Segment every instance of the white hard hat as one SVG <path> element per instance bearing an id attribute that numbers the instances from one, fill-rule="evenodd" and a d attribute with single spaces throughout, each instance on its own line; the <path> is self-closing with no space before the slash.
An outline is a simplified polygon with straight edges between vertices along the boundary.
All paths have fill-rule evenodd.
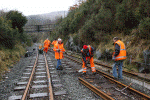
<path id="1" fill-rule="evenodd" d="M 62 39 L 58 38 L 58 41 L 62 41 Z"/>

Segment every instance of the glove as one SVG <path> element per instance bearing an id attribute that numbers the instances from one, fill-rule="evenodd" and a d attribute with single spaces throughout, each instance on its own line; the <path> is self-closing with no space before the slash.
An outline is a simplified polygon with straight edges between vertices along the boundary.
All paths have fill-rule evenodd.
<path id="1" fill-rule="evenodd" d="M 58 49 L 57 52 L 60 52 L 60 49 Z"/>
<path id="2" fill-rule="evenodd" d="M 114 60 L 115 60 L 115 56 L 111 59 Z"/>

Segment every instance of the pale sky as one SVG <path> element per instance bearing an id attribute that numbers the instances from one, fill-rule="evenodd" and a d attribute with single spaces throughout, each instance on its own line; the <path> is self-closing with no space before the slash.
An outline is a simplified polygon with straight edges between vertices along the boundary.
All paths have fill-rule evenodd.
<path id="1" fill-rule="evenodd" d="M 75 4 L 77 0 L 3 0 L 1 1 L 0 2 L 0 10 L 8 11 L 11 10 L 17 10 L 21 12 L 22 12 L 22 14 L 26 16 L 30 15 L 41 14 L 48 13 L 56 11 L 68 11 L 69 7 L 74 5 Z"/>

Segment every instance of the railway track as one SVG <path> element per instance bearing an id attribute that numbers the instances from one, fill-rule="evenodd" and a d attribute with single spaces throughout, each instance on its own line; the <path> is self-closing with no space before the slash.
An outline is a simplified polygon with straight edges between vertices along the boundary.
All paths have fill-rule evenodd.
<path id="1" fill-rule="evenodd" d="M 105 73 L 98 70 L 96 75 L 92 75 L 92 74 L 89 67 L 86 75 L 81 75 L 83 74 L 77 72 L 80 68 L 81 70 L 81 65 L 82 63 L 76 60 L 72 59 L 70 55 L 65 55 L 65 60 L 62 60 L 62 64 L 65 70 L 61 71 L 56 70 L 54 63 L 56 60 L 54 59 L 54 55 L 51 51 L 45 55 L 34 55 L 32 59 L 31 58 L 31 62 L 27 67 L 24 72 L 21 81 L 16 84 L 17 88 L 14 88 L 15 93 L 15 96 L 13 96 L 9 97 L 9 100 L 21 99 L 23 100 L 27 99 L 34 100 L 60 100 L 64 99 L 64 100 L 68 99 L 69 95 L 68 97 L 70 91 L 67 91 L 64 87 L 64 80 L 62 81 L 65 75 L 69 75 L 71 80 L 74 77 L 78 77 L 78 81 L 82 83 L 83 84 L 100 97 L 95 97 L 99 99 L 101 99 L 102 98 L 106 100 L 111 100 L 115 99 L 120 100 L 139 100 L 143 99 L 145 100 L 149 100 L 150 98 L 149 96 L 134 89 L 130 87 L 131 85 L 129 84 L 125 85 L 120 82 L 113 79 L 113 77 Z M 79 89 L 76 87 L 70 87 L 72 88 Z M 71 83 L 67 85 L 74 84 L 70 82 Z M 73 89 L 71 93 L 75 90 Z M 49 74 L 51 75 L 47 75 L 47 73 Z M 70 99 L 74 99 L 72 98 L 70 97 Z M 69 79 L 64 79 L 66 80 L 68 80 Z"/>
<path id="2" fill-rule="evenodd" d="M 100 96 L 104 98 L 102 99 L 111 100 L 115 99 L 120 100 L 149 100 L 150 98 L 148 95 L 147 95 L 130 87 L 131 86 L 130 84 L 126 85 L 116 80 L 110 75 L 103 72 L 99 70 L 97 70 L 97 73 L 99 73 L 95 76 L 89 74 L 91 73 L 89 73 L 83 77 L 84 76 L 80 77 L 79 76 L 79 81 L 94 92 Z M 81 62 L 74 59 L 69 55 L 70 56 L 64 56 L 71 60 L 76 62 L 80 64 L 82 64 Z"/>
<path id="3" fill-rule="evenodd" d="M 128 77 L 131 77 L 142 82 L 146 82 L 146 84 L 150 84 L 150 79 L 144 77 L 138 76 L 139 75 L 133 72 L 130 72 L 123 70 L 123 74 Z M 97 61 L 94 61 L 95 64 L 99 66 L 101 66 L 107 69 L 104 70 L 107 70 L 109 73 L 111 69 L 112 71 L 112 67 L 107 65 L 105 65 Z M 69 54 L 69 56 L 71 56 L 77 59 L 77 60 L 80 59 L 81 61 L 81 55 L 78 54 L 78 53 L 74 53 L 78 55 L 76 56 Z"/>
<path id="4" fill-rule="evenodd" d="M 33 59 L 31 59 L 31 63 L 28 65 L 24 71 L 23 76 L 21 78 L 20 82 L 16 83 L 16 87 L 14 89 L 14 96 L 10 96 L 9 99 L 10 100 L 55 100 L 53 99 L 57 98 L 62 95 L 66 95 L 66 91 L 64 90 L 59 90 L 58 88 L 62 86 L 61 82 L 58 75 L 57 76 L 56 68 L 55 70 L 54 65 L 50 57 L 45 55 L 38 55 L 38 52 L 37 55 L 33 56 Z"/>

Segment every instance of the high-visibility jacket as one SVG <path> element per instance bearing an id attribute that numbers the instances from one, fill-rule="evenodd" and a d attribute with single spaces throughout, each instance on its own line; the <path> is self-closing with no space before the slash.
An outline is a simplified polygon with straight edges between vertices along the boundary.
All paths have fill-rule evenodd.
<path id="1" fill-rule="evenodd" d="M 52 43 L 52 45 L 55 45 L 57 42 L 55 39 Z"/>
<path id="2" fill-rule="evenodd" d="M 122 60 L 126 59 L 127 58 L 126 55 L 126 50 L 125 45 L 122 41 L 118 40 L 114 43 L 114 48 L 116 43 L 117 44 L 120 46 L 120 50 L 119 54 L 115 57 L 115 61 Z M 114 57 L 114 54 L 113 55 Z"/>
<path id="3" fill-rule="evenodd" d="M 83 48 L 81 51 L 82 53 L 82 57 L 85 63 L 86 60 L 86 57 L 93 57 L 94 50 L 93 47 L 92 48 L 89 44 L 87 47 L 88 47 L 88 52 L 84 52 Z"/>
<path id="4" fill-rule="evenodd" d="M 42 49 L 42 45 L 39 45 L 39 49 Z"/>
<path id="5" fill-rule="evenodd" d="M 65 49 L 63 47 L 63 43 L 59 44 L 60 43 L 56 43 L 54 46 L 53 50 L 55 51 L 55 59 L 62 59 L 63 57 L 63 52 L 65 52 Z M 61 52 L 57 52 L 58 48 L 60 51 Z"/>
<path id="6" fill-rule="evenodd" d="M 82 48 L 81 52 L 86 56 L 91 56 L 92 55 L 93 57 L 93 51 L 94 51 L 92 47 L 89 45 L 87 46 L 89 51 L 90 52 L 86 53 L 84 52 Z"/>
<path id="7" fill-rule="evenodd" d="M 46 39 L 44 42 L 44 47 L 49 47 L 51 42 L 50 41 Z"/>

